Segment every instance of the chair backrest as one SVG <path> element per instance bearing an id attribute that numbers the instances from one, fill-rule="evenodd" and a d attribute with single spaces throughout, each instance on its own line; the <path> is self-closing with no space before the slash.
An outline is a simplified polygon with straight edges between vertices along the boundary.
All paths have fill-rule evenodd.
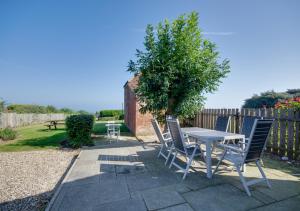
<path id="1" fill-rule="evenodd" d="M 249 138 L 250 137 L 253 126 L 256 119 L 258 119 L 258 117 L 249 116 L 245 116 L 243 120 L 241 131 L 241 134 L 245 135 L 245 138 Z"/>
<path id="2" fill-rule="evenodd" d="M 230 117 L 228 116 L 218 116 L 216 121 L 215 128 L 213 129 L 220 131 L 227 132 L 229 125 Z"/>
<path id="3" fill-rule="evenodd" d="M 178 119 L 168 119 L 167 122 L 168 126 L 171 136 L 174 146 L 177 150 L 181 150 L 179 151 L 185 152 L 184 141 L 183 135 L 180 127 Z"/>
<path id="4" fill-rule="evenodd" d="M 254 123 L 246 150 L 245 157 L 245 163 L 253 161 L 260 159 L 262 155 L 266 145 L 267 139 L 271 129 L 274 120 L 272 119 L 256 119 Z"/>
<path id="5" fill-rule="evenodd" d="M 152 119 L 151 122 L 157 136 L 161 144 L 163 144 L 167 146 L 166 142 L 165 141 L 160 128 L 158 123 L 156 119 Z"/>

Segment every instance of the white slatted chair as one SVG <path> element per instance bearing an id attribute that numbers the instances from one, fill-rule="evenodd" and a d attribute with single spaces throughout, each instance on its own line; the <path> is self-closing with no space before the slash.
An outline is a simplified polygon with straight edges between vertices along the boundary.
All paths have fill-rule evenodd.
<path id="1" fill-rule="evenodd" d="M 213 174 L 217 171 L 219 166 L 223 160 L 228 161 L 234 165 L 239 175 L 241 181 L 248 195 L 252 196 L 248 187 L 252 185 L 256 184 L 260 182 L 266 182 L 270 189 L 271 186 L 262 168 L 261 163 L 263 152 L 266 146 L 267 140 L 270 130 L 272 126 L 273 120 L 267 119 L 255 119 L 248 142 L 240 144 L 246 145 L 244 147 L 240 147 L 229 145 L 224 144 L 220 144 L 224 149 L 222 156 L 215 169 Z M 262 178 L 248 181 L 246 181 L 241 170 L 244 164 L 252 163 L 250 162 L 254 162 L 258 168 L 261 174 Z"/>
<path id="2" fill-rule="evenodd" d="M 171 136 L 174 148 L 174 152 L 173 157 L 169 167 L 170 169 L 173 165 L 184 172 L 183 178 L 182 179 L 184 180 L 189 172 L 189 169 L 192 163 L 195 156 L 200 156 L 202 155 L 200 147 L 197 143 L 191 144 L 187 144 L 189 143 L 188 138 L 187 136 L 184 136 L 181 130 L 178 119 L 168 119 L 167 122 Z M 184 168 L 179 165 L 175 162 L 175 160 L 178 154 L 179 154 L 183 155 L 186 159 L 186 167 Z"/>
<path id="3" fill-rule="evenodd" d="M 151 122 L 157 136 L 161 144 L 160 150 L 158 154 L 158 157 L 162 156 L 162 157 L 166 159 L 165 164 L 166 165 L 172 152 L 173 144 L 171 137 L 169 132 L 165 133 L 162 133 L 158 123 L 156 119 L 152 119 Z M 167 152 L 167 154 L 164 153 Z"/>

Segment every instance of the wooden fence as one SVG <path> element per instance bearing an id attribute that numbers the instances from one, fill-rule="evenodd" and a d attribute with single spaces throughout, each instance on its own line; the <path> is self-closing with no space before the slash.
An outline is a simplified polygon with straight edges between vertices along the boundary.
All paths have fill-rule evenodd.
<path id="1" fill-rule="evenodd" d="M 52 114 L 26 114 L 8 113 L 0 113 L 0 128 L 13 127 L 17 127 L 29 125 L 34 124 L 43 123 L 52 120 L 64 120 L 66 117 L 66 115 L 62 113 Z"/>
<path id="2" fill-rule="evenodd" d="M 230 116 L 231 119 L 229 127 L 229 131 L 235 133 L 239 133 L 241 128 L 241 124 L 245 116 L 254 116 L 268 118 L 272 118 L 275 120 L 269 137 L 268 136 L 267 151 L 276 155 L 282 156 L 286 156 L 290 159 L 296 160 L 300 160 L 300 113 L 293 110 L 264 109 L 263 109 L 204 109 L 196 115 L 195 119 L 184 120 L 185 124 L 189 124 L 191 126 L 195 126 L 205 128 L 213 129 L 218 115 L 223 115 Z"/>

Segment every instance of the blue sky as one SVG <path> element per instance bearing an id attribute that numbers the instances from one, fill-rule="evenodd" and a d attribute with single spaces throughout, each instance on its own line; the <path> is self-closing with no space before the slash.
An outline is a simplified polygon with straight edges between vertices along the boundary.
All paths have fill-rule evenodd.
<path id="1" fill-rule="evenodd" d="M 300 1 L 284 0 L 244 1 L 236 0 L 218 1 L 212 0 L 202 1 L 180 0 L 161 1 L 131 0 L 124 1 L 118 0 L 79 1 L 69 0 L 17 1 L 1 0 L 0 5 L 0 96 L 9 103 L 33 103 L 93 111 L 109 108 L 120 108 L 123 101 L 123 85 L 132 75 L 126 71 L 127 64 L 130 59 L 134 59 L 135 49 L 143 49 L 144 29 L 148 23 L 155 24 L 166 18 L 171 20 L 184 13 L 195 11 L 199 12 L 200 24 L 206 38 L 216 43 L 222 58 L 228 58 L 231 62 L 231 72 L 216 93 L 208 95 L 206 107 L 223 108 L 241 107 L 244 99 L 266 90 L 284 91 L 289 88 L 300 88 Z"/>

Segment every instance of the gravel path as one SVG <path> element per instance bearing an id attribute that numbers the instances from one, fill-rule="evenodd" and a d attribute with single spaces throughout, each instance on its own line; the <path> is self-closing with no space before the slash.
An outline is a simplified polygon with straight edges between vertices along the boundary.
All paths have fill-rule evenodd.
<path id="1" fill-rule="evenodd" d="M 45 151 L 12 152 L 0 153 L 0 210 L 43 210 L 52 197 L 53 190 L 65 172 L 73 158 L 73 157 L 80 152 L 76 151 L 47 150 Z"/>

